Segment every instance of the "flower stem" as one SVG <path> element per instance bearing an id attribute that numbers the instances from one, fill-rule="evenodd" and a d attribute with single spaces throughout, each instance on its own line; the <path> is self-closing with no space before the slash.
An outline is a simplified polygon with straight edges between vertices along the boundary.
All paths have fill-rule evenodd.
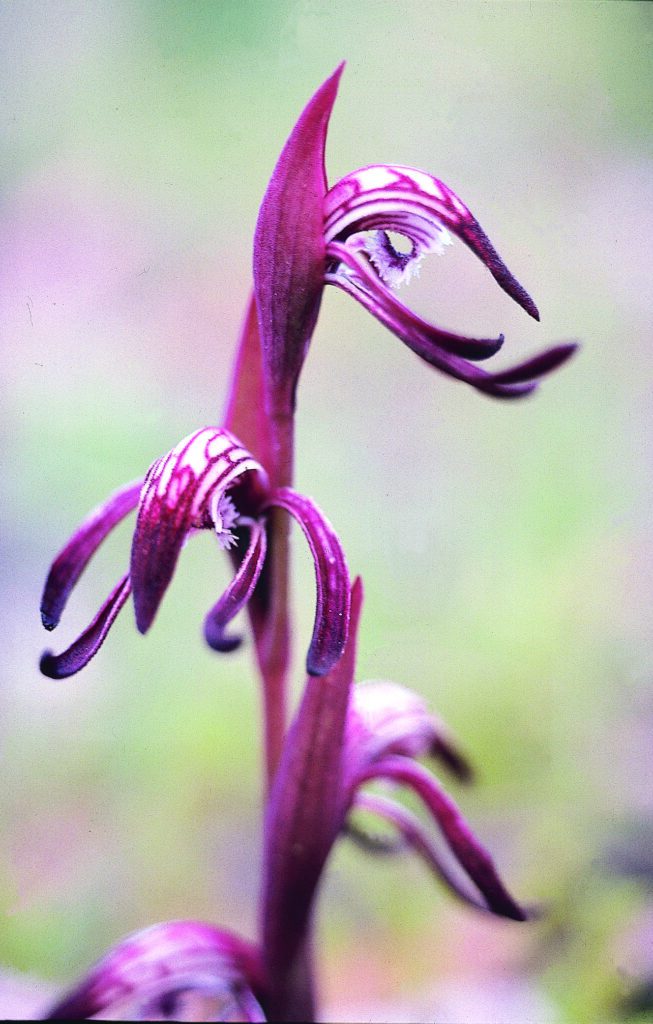
<path id="1" fill-rule="evenodd" d="M 287 718 L 287 686 L 291 652 L 291 639 L 289 599 L 290 535 L 290 519 L 282 509 L 271 509 L 269 527 L 270 540 L 268 590 L 270 601 L 261 636 L 257 640 L 257 655 L 263 682 L 264 726 L 266 779 L 268 793 L 272 783 L 283 747 Z M 291 486 L 293 477 L 294 455 L 294 418 L 291 410 L 271 415 L 269 422 L 271 437 L 271 464 L 269 468 L 272 487 Z"/>

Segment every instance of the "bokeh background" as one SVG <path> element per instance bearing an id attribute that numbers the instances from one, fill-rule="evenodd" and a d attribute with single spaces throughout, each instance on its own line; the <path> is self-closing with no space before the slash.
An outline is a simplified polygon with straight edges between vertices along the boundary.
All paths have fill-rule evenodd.
<path id="1" fill-rule="evenodd" d="M 218 422 L 251 273 L 251 241 L 258 205 L 278 152 L 305 101 L 342 58 L 348 61 L 332 122 L 327 155 L 330 180 L 369 162 L 398 162 L 428 169 L 459 191 L 541 309 L 541 326 L 526 318 L 462 245 L 429 260 L 403 297 L 439 324 L 468 333 L 507 333 L 498 366 L 560 339 L 581 338 L 583 352 L 526 402 L 499 404 L 429 370 L 344 295 L 327 292 L 300 393 L 298 487 L 316 498 L 341 533 L 352 569 L 364 575 L 367 594 L 360 657 L 360 678 L 391 678 L 419 690 L 448 722 L 479 769 L 475 788 L 450 787 L 518 898 L 547 908 L 540 922 L 523 926 L 488 920 L 454 904 L 412 860 L 374 861 L 342 843 L 330 866 L 319 913 L 322 1000 L 326 1019 L 552 1022 L 645 1019 L 653 980 L 653 538 L 650 531 L 653 358 L 651 347 L 651 5 L 626 3 L 276 2 L 5 2 L 0 5 L 2 161 L 0 308 L 4 426 L 0 840 L 0 961 L 7 973 L 1 1017 L 39 1004 L 24 975 L 55 986 L 74 977 L 122 934 L 158 920 L 197 916 L 254 935 L 259 857 L 260 757 L 258 694 L 248 649 L 221 660 L 202 647 L 200 623 L 229 570 L 208 536 L 189 544 L 151 634 L 139 637 L 127 608 L 97 659 L 78 677 L 54 684 L 36 671 L 43 647 L 64 647 L 89 620 L 127 563 L 131 527 L 116 530 L 79 585 L 60 629 L 51 638 L 41 630 L 37 604 L 49 560 L 89 508 L 200 424 Z M 298 543 L 295 564 L 298 670 L 310 630 L 314 587 L 308 557 Z"/>

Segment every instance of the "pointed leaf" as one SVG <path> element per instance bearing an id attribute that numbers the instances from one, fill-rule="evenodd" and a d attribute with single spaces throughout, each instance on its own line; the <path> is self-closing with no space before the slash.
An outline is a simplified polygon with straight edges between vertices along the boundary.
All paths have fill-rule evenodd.
<path id="1" fill-rule="evenodd" d="M 258 461 L 268 468 L 272 463 L 272 447 L 269 418 L 265 412 L 265 402 L 261 342 L 256 305 L 253 292 L 248 300 L 237 351 L 223 423 L 225 428 L 237 436 Z"/>
<path id="2" fill-rule="evenodd" d="M 286 143 L 277 163 L 261 206 L 254 239 L 254 285 L 260 325 L 265 369 L 273 405 L 286 411 L 292 406 L 297 379 L 302 366 L 318 314 L 323 286 L 325 256 L 323 230 L 323 202 L 327 187 L 324 160 L 327 128 L 343 68 L 341 64 L 318 90 L 306 106 Z"/>

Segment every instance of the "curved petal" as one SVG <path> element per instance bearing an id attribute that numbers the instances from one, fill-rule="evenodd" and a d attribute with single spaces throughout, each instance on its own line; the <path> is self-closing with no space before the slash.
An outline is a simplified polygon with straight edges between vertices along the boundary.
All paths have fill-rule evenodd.
<path id="1" fill-rule="evenodd" d="M 268 498 L 266 507 L 274 506 L 283 508 L 293 516 L 302 528 L 310 547 L 315 567 L 317 596 L 314 629 L 307 657 L 307 670 L 310 675 L 321 676 L 328 672 L 341 655 L 347 638 L 350 604 L 350 585 L 348 569 L 342 545 L 332 526 L 315 503 L 289 488 L 277 488 Z"/>
<path id="2" fill-rule="evenodd" d="M 287 410 L 292 404 L 297 379 L 302 366 L 318 314 L 323 287 L 324 266 L 323 203 L 327 188 L 324 159 L 327 128 L 343 67 L 342 63 L 308 102 L 282 150 L 261 205 L 254 238 L 254 285 L 260 325 L 265 369 L 274 404 Z"/>
<path id="3" fill-rule="evenodd" d="M 207 924 L 190 921 L 177 921 L 152 926 L 127 937 L 106 954 L 90 971 L 82 982 L 61 999 L 50 1011 L 47 1020 L 82 1020 L 113 1009 L 122 1011 L 120 1019 L 130 1019 L 122 1012 L 136 1009 L 142 1013 L 155 1003 L 161 1009 L 174 1009 L 174 1002 L 179 993 L 187 991 L 230 995 L 237 1004 L 251 1015 L 237 1019 L 264 1020 L 257 998 L 262 989 L 262 973 L 258 951 L 252 945 L 229 933 Z"/>
<path id="4" fill-rule="evenodd" d="M 463 241 L 486 266 L 501 288 L 530 315 L 539 321 L 539 314 L 534 302 L 505 265 L 471 212 L 444 182 L 420 170 L 397 165 L 372 165 L 350 173 L 329 191 L 325 199 L 325 235 L 327 243 L 334 239 L 343 240 L 356 233 L 372 230 L 396 231 L 410 238 L 416 248 L 415 255 L 429 251 L 438 243 L 444 225 Z"/>
<path id="5" fill-rule="evenodd" d="M 67 650 L 58 655 L 45 651 L 40 660 L 40 672 L 51 679 L 59 679 L 71 676 L 87 665 L 101 647 L 113 623 L 128 597 L 131 590 L 129 576 L 125 575 L 106 600 L 89 626 Z"/>
<path id="6" fill-rule="evenodd" d="M 373 271 L 366 256 L 341 244 L 331 242 L 328 251 L 347 268 L 347 274 L 341 270 L 327 274 L 327 282 L 338 286 L 353 297 L 423 360 L 436 369 L 464 382 L 489 395 L 499 398 L 517 398 L 531 393 L 536 387 L 538 378 L 558 367 L 572 355 L 578 346 L 574 343 L 563 343 L 510 369 L 491 374 L 472 364 L 452 350 L 452 344 L 447 348 L 437 340 L 437 331 L 416 317 L 383 283 Z M 473 339 L 462 339 L 471 344 L 475 343 Z"/>
<path id="7" fill-rule="evenodd" d="M 527 914 L 513 899 L 505 888 L 498 875 L 491 857 L 475 836 L 455 804 L 440 786 L 436 779 L 420 765 L 402 756 L 391 756 L 362 769 L 357 775 L 353 785 L 358 786 L 367 781 L 376 780 L 393 781 L 407 786 L 421 799 L 439 826 L 450 849 L 467 874 L 484 898 L 489 909 L 496 914 L 516 920 L 526 920 Z"/>
<path id="8" fill-rule="evenodd" d="M 404 852 L 408 848 L 412 849 L 425 863 L 438 879 L 456 896 L 464 902 L 480 910 L 491 912 L 487 903 L 474 894 L 471 888 L 455 877 L 448 867 L 418 818 L 405 807 L 377 794 L 358 792 L 355 797 L 353 807 L 373 814 L 389 823 L 398 831 L 399 844 L 395 842 L 394 847 L 381 848 L 382 853 Z M 374 845 L 370 851 L 375 852 Z"/>
<path id="9" fill-rule="evenodd" d="M 346 756 L 350 775 L 360 771 L 364 766 L 390 754 L 399 754 L 409 757 L 417 757 L 427 754 L 439 759 L 460 781 L 469 781 L 472 776 L 471 765 L 459 750 L 443 722 L 429 712 L 425 702 L 420 696 L 407 688 L 390 681 L 370 681 L 356 685 L 352 690 L 347 726 L 347 751 Z"/>
<path id="10" fill-rule="evenodd" d="M 436 362 L 448 354 L 475 361 L 482 361 L 495 355 L 503 345 L 504 335 L 491 339 L 473 338 L 446 331 L 424 320 L 412 311 L 383 283 L 372 269 L 368 259 L 363 252 L 335 242 L 330 244 L 327 250 L 328 255 L 338 262 L 338 269 L 327 272 L 326 283 L 335 285 L 357 300 L 382 323 L 408 344 L 414 352 L 431 365 L 444 369 Z"/>
<path id="11" fill-rule="evenodd" d="M 140 479 L 124 486 L 112 494 L 107 500 L 92 511 L 77 529 L 70 540 L 57 556 L 52 564 L 45 585 L 41 602 L 41 615 L 45 629 L 52 630 L 57 626 L 70 594 L 92 556 L 110 531 L 131 511 L 136 507 L 143 481 Z"/>
<path id="12" fill-rule="evenodd" d="M 183 440 L 170 452 L 155 462 L 147 474 L 140 497 L 137 521 L 132 545 L 131 574 L 137 626 L 143 634 L 149 629 L 164 594 L 172 578 L 179 554 L 191 529 L 212 526 L 209 504 L 229 489 L 242 474 L 250 472 L 254 475 L 254 487 L 263 492 L 267 485 L 267 477 L 261 466 L 229 431 L 211 427 L 198 430 Z"/>
<path id="13" fill-rule="evenodd" d="M 249 600 L 259 579 L 266 556 L 267 544 L 264 521 L 252 521 L 249 546 L 233 579 L 221 597 L 207 615 L 204 624 L 204 634 L 207 644 L 213 649 L 220 652 L 230 652 L 240 645 L 242 637 L 226 635 L 225 630 L 227 626 Z"/>

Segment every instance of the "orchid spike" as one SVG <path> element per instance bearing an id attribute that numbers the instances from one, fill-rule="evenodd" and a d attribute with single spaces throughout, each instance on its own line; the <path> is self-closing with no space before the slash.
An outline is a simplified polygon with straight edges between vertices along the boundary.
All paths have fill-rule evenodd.
<path id="1" fill-rule="evenodd" d="M 534 391 L 539 379 L 565 362 L 577 348 L 575 343 L 562 343 L 507 370 L 490 373 L 473 364 L 493 356 L 503 344 L 503 334 L 495 338 L 473 338 L 446 331 L 422 319 L 397 298 L 392 289 L 410 277 L 425 254 L 441 251 L 451 240 L 450 233 L 460 238 L 484 264 L 502 289 L 530 315 L 539 320 L 536 304 L 507 268 L 473 214 L 447 185 L 424 171 L 397 165 L 372 165 L 350 173 L 329 190 L 324 167 L 327 128 L 342 69 L 342 64 L 309 101 L 284 147 L 263 200 L 257 225 L 254 258 L 254 280 L 267 374 L 275 393 L 283 392 L 284 380 L 293 393 L 310 341 L 325 284 L 335 285 L 353 297 L 429 365 L 496 398 L 520 397 Z M 398 233 L 406 240 L 406 252 L 396 248 L 391 238 Z"/>
<path id="2" fill-rule="evenodd" d="M 47 1016 L 49 1020 L 84 1020 L 97 1015 L 123 1020 L 198 1019 L 194 1016 L 185 1017 L 179 1012 L 187 999 L 213 1002 L 213 1014 L 206 1019 L 258 1022 L 266 1019 L 260 1004 L 263 992 L 263 975 L 259 951 L 251 944 L 211 925 L 193 921 L 175 921 L 152 926 L 127 937 L 101 958 L 80 983 L 58 1000 Z"/>
<path id="3" fill-rule="evenodd" d="M 505 889 L 491 858 L 436 778 L 415 760 L 425 754 L 436 758 L 463 782 L 471 777 L 469 765 L 440 721 L 429 714 L 423 700 L 405 688 L 390 682 L 375 682 L 353 686 L 357 633 L 363 589 L 358 579 L 352 589 L 350 626 L 343 656 L 320 681 L 308 679 L 298 712 L 290 729 L 269 800 L 266 818 L 262 930 L 261 946 L 270 982 L 270 1004 L 274 1017 L 286 1013 L 292 978 L 308 935 L 316 893 L 327 859 L 339 835 L 357 827 L 350 814 L 362 809 L 384 823 L 389 823 L 398 835 L 397 849 L 413 849 L 454 894 L 473 907 L 515 920 L 525 920 L 527 915 Z M 420 798 L 430 820 L 442 835 L 449 852 L 448 858 L 440 852 L 426 825 L 394 799 L 364 792 L 363 787 L 371 782 L 400 784 Z"/>
<path id="4" fill-rule="evenodd" d="M 273 409 L 287 411 L 293 408 L 296 385 L 315 325 L 320 307 L 325 269 L 325 244 L 323 234 L 323 202 L 327 189 L 324 155 L 327 129 L 343 68 L 343 62 L 317 91 L 301 115 L 279 158 L 261 206 L 254 237 L 254 287 L 260 327 L 263 356 Z"/>
<path id="5" fill-rule="evenodd" d="M 344 554 L 338 536 L 314 502 L 287 488 L 271 489 L 265 470 L 229 431 L 208 426 L 191 434 L 151 466 L 141 484 L 132 484 L 113 495 L 84 521 L 52 565 L 44 590 L 41 607 L 42 620 L 48 630 L 56 627 L 71 591 L 96 550 L 113 527 L 132 510 L 138 506 L 129 573 L 119 582 L 85 632 L 59 656 L 46 651 L 41 660 L 41 672 L 54 679 L 76 674 L 97 653 L 122 606 L 132 591 L 137 625 L 142 634 L 149 629 L 172 578 L 181 549 L 190 535 L 205 528 L 213 531 L 221 548 L 233 550 L 237 567 L 234 578 L 206 618 L 204 632 L 208 644 L 216 651 L 232 651 L 241 641 L 226 632 L 230 622 L 252 597 L 263 572 L 267 549 L 267 523 L 271 508 L 282 508 L 298 521 L 308 540 L 316 567 L 317 606 L 313 637 L 307 654 L 307 669 L 310 675 L 323 675 L 339 657 L 345 643 L 349 601 L 349 578 Z"/>

